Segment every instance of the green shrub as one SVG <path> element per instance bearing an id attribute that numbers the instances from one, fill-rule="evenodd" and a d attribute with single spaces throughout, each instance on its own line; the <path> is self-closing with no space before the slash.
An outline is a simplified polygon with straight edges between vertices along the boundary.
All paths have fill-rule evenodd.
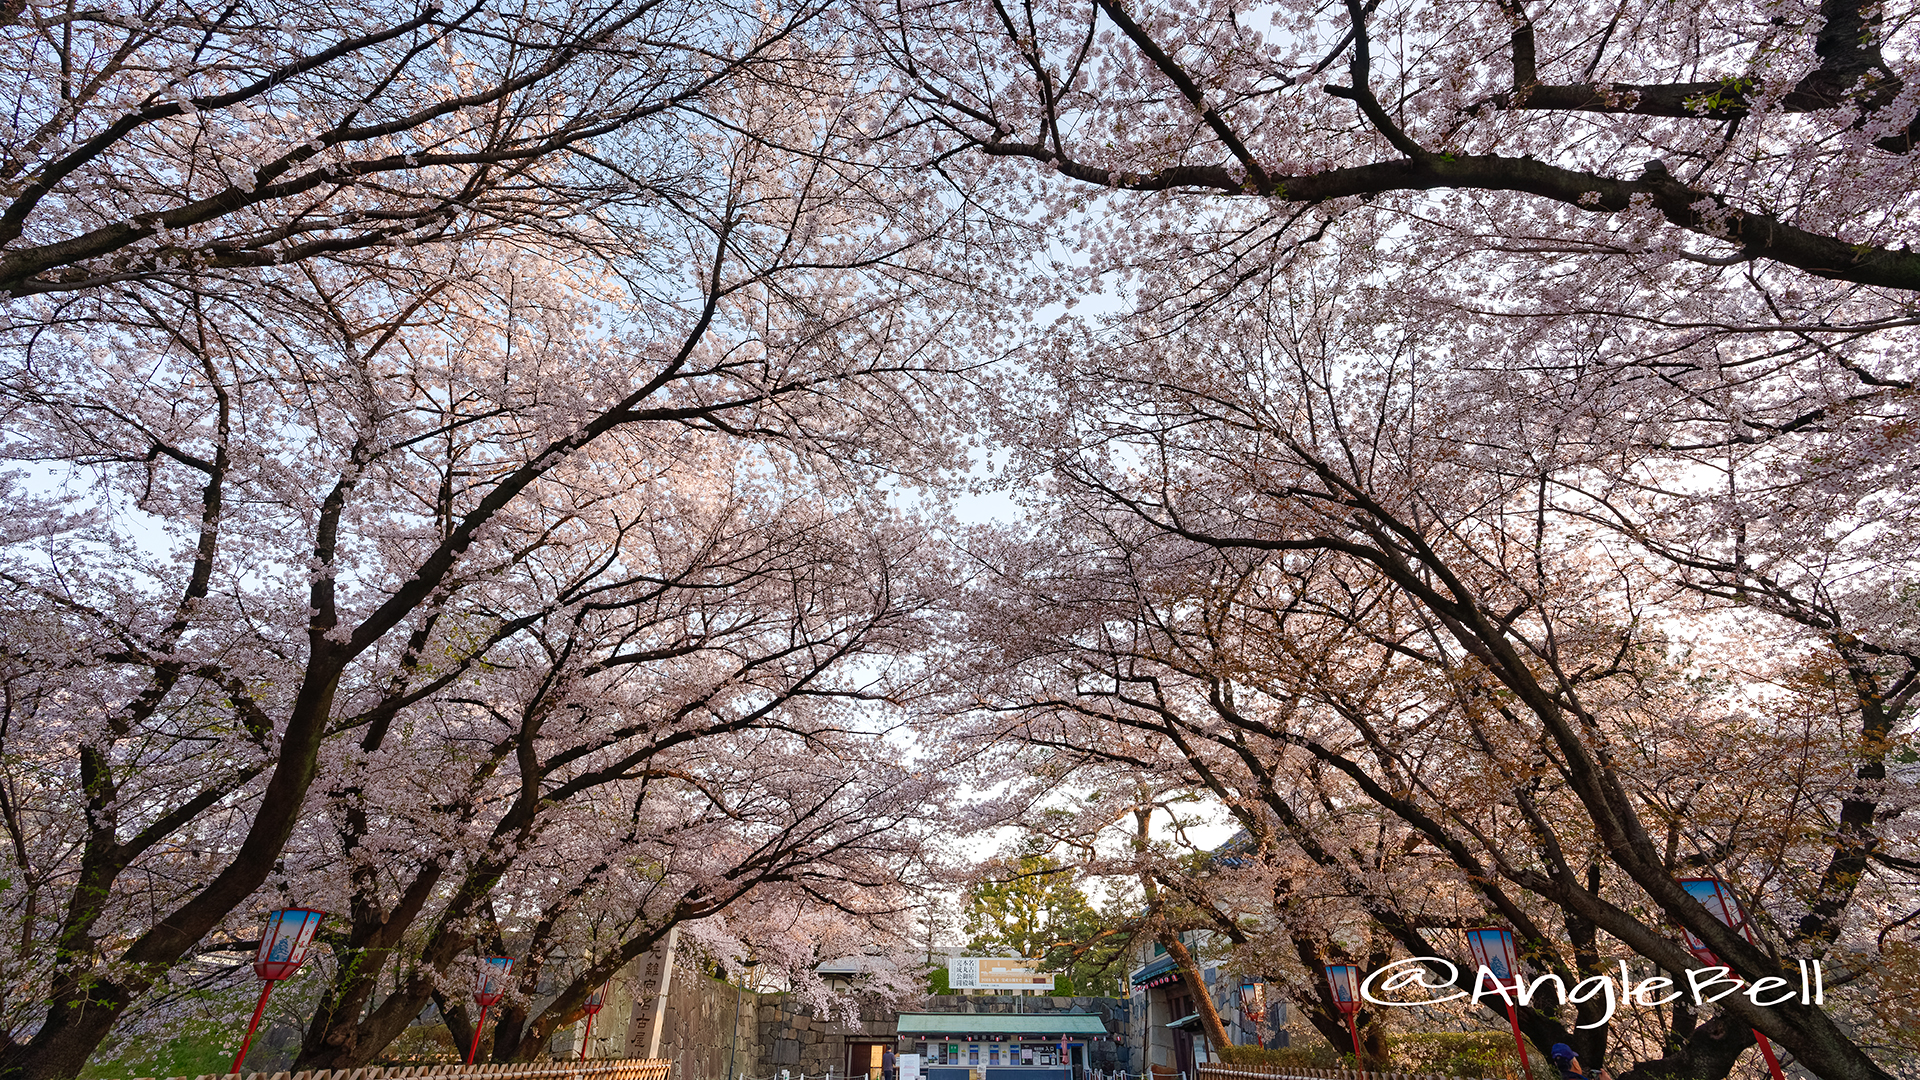
<path id="1" fill-rule="evenodd" d="M 1425 1073 L 1455 1076 L 1497 1078 L 1520 1074 L 1512 1036 L 1504 1032 L 1485 1031 L 1481 1032 L 1429 1032 L 1389 1036 L 1390 1071 Z M 1529 1050 L 1534 1076 L 1541 1078 L 1557 1077 L 1540 1052 L 1530 1046 Z"/>
<path id="2" fill-rule="evenodd" d="M 1228 1046 L 1220 1049 L 1219 1056 L 1228 1064 L 1276 1066 L 1280 1067 L 1333 1069 L 1342 1067 L 1345 1060 L 1341 1054 L 1324 1044 L 1309 1046 L 1290 1046 L 1285 1048 L 1271 1049 L 1254 1046 Z"/>

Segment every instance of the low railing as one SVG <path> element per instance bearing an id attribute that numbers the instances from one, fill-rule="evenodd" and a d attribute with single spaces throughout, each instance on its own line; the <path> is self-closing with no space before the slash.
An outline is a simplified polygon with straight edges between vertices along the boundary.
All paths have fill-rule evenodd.
<path id="1" fill-rule="evenodd" d="M 1197 1080 L 1460 1080 L 1460 1078 L 1430 1074 L 1285 1067 L 1281 1066 L 1203 1064 L 1196 1067 Z M 1492 1080 L 1509 1080 L 1509 1078 L 1492 1078 Z"/>
<path id="2" fill-rule="evenodd" d="M 668 1080 L 672 1062 L 666 1058 L 575 1062 L 558 1061 L 497 1065 L 440 1065 L 266 1073 L 257 1071 L 247 1074 L 243 1080 L 481 1080 Z M 178 1077 L 169 1080 L 233 1080 L 241 1074 L 203 1074 L 196 1078 Z"/>

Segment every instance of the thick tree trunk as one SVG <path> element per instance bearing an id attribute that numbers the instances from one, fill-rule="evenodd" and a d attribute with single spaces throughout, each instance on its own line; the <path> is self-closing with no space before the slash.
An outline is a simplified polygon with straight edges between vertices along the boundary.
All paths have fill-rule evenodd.
<path id="1" fill-rule="evenodd" d="M 142 935 L 122 955 L 114 977 L 95 977 L 80 972 L 67 979 L 74 991 L 55 994 L 39 1032 L 28 1043 L 11 1046 L 0 1064 L 0 1080 L 59 1080 L 76 1075 L 127 1008 L 238 905 L 265 882 L 294 827 L 317 768 L 317 758 L 338 677 L 334 650 L 316 635 L 313 644 L 316 659 L 298 696 L 280 748 L 280 756 L 239 852 L 214 880 Z"/>
<path id="2" fill-rule="evenodd" d="M 1176 933 L 1172 931 L 1161 931 L 1156 937 L 1180 971 L 1192 994 L 1203 1028 L 1216 1049 L 1232 1045 L 1197 962 Z"/>
<path id="3" fill-rule="evenodd" d="M 1660 1059 L 1638 1063 L 1631 1068 L 1614 1074 L 1617 1080 L 1693 1080 L 1697 1078 L 1723 1078 L 1731 1072 L 1742 1053 L 1756 1044 L 1752 1030 L 1732 1017 L 1722 1014 L 1692 1030 L 1679 1046 Z"/>
<path id="4" fill-rule="evenodd" d="M 353 926 L 333 979 L 321 998 L 302 1041 L 301 1061 L 308 1060 L 307 1047 L 336 1049 L 352 1057 L 360 1041 L 359 1020 L 377 989 L 380 975 L 406 930 L 412 926 L 445 869 L 437 859 L 421 868 L 393 910 L 381 912 L 364 903 L 356 903 Z"/>

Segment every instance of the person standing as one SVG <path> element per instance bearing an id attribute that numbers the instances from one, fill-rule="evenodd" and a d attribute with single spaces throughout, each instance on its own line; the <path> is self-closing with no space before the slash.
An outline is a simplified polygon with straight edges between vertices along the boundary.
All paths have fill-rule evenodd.
<path id="1" fill-rule="evenodd" d="M 1587 1080 L 1588 1075 L 1580 1063 L 1577 1053 L 1566 1043 L 1556 1043 L 1551 1047 L 1549 1055 L 1553 1063 L 1559 1070 L 1562 1080 Z M 1593 1080 L 1612 1080 L 1604 1068 L 1597 1068 L 1593 1076 Z"/>
<path id="2" fill-rule="evenodd" d="M 883 1051 L 881 1058 L 881 1066 L 882 1080 L 895 1080 L 896 1053 L 892 1047 L 888 1046 Z"/>

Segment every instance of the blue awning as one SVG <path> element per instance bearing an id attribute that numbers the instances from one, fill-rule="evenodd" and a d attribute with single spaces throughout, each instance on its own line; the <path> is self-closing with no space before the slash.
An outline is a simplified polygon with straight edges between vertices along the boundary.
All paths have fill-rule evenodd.
<path id="1" fill-rule="evenodd" d="M 1131 977 L 1131 985 L 1136 986 L 1156 986 L 1180 978 L 1173 959 L 1170 955 L 1162 955 L 1134 972 Z"/>

